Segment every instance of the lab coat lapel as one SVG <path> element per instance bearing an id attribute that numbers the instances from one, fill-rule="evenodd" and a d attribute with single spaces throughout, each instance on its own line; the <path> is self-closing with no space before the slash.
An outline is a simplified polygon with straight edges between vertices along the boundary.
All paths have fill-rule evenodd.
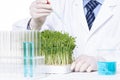
<path id="1" fill-rule="evenodd" d="M 83 0 L 78 0 L 81 4 L 80 5 L 80 22 L 82 26 L 85 30 L 88 34 L 89 32 L 88 25 L 86 19 L 84 11 Z M 80 2 L 80 1 L 81 1 L 82 2 Z"/>
<path id="2" fill-rule="evenodd" d="M 77 27 L 81 27 L 82 25 L 82 30 L 83 28 L 85 32 L 89 33 L 88 25 L 87 24 L 84 12 L 83 5 L 83 0 L 74 0 L 73 5 L 73 10 L 72 8 L 73 12 L 73 18 L 76 17 L 74 18 L 78 20 L 74 20 L 77 21 L 78 25 Z M 75 22 L 75 24 L 76 24 L 76 23 Z"/>
<path id="3" fill-rule="evenodd" d="M 103 5 L 102 5 L 100 10 L 94 22 L 90 32 L 90 36 L 94 34 L 94 32 L 100 28 L 101 26 L 102 28 L 102 24 L 103 26 L 105 22 L 109 21 L 109 20 L 113 15 L 112 9 L 116 6 L 116 0 L 104 0 L 104 1 Z"/>

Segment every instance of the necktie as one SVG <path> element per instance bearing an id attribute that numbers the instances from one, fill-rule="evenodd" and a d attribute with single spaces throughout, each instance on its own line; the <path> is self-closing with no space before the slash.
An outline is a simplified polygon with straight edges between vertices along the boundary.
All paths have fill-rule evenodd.
<path id="1" fill-rule="evenodd" d="M 95 19 L 95 15 L 93 11 L 98 5 L 100 3 L 95 0 L 90 0 L 85 6 L 87 10 L 86 16 L 87 24 L 88 22 L 89 31 L 91 29 L 93 22 Z"/>

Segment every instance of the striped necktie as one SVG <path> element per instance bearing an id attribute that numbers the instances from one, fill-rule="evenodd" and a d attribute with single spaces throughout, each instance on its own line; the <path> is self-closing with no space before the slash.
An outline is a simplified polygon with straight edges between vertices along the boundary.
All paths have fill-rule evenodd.
<path id="1" fill-rule="evenodd" d="M 88 22 L 89 31 L 91 29 L 93 22 L 95 19 L 95 15 L 93 11 L 98 5 L 100 3 L 95 0 L 90 0 L 85 6 L 87 10 L 86 16 L 87 24 Z"/>

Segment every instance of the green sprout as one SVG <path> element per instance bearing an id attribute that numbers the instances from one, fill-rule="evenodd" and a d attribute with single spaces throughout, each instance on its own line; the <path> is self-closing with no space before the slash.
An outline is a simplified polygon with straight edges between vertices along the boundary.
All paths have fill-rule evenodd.
<path id="1" fill-rule="evenodd" d="M 62 65 L 71 64 L 72 62 L 72 56 L 73 50 L 75 47 L 75 38 L 74 38 L 67 33 L 63 33 L 56 31 L 44 30 L 46 31 L 40 32 L 39 31 L 38 39 L 42 42 L 38 44 L 42 46 L 39 46 L 42 48 L 38 50 L 40 51 L 38 54 L 38 55 L 45 56 L 45 64 L 52 65 Z"/>

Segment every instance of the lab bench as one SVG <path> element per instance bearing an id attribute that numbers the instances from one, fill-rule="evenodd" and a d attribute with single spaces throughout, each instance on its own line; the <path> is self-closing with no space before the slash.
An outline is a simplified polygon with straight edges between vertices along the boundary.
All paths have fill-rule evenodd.
<path id="1" fill-rule="evenodd" d="M 98 75 L 98 73 L 96 72 L 87 73 L 75 72 L 64 74 L 40 74 L 42 75 L 38 77 L 28 78 L 23 77 L 23 75 L 19 74 L 4 73 L 0 73 L 0 80 L 120 80 L 120 71 L 118 71 L 116 75 L 112 75 L 106 76 L 102 75 Z"/>

